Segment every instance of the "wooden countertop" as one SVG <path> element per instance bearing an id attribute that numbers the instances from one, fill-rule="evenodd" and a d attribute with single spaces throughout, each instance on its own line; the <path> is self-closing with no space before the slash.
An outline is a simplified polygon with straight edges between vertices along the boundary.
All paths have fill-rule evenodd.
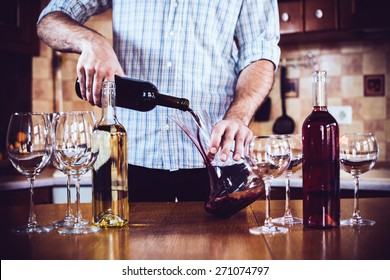
<path id="1" fill-rule="evenodd" d="M 379 164 L 371 170 L 360 177 L 360 190 L 365 191 L 390 191 L 390 166 L 383 164 Z M 9 169 L 3 171 L 0 175 L 0 191 L 28 189 L 28 184 L 26 178 L 11 167 L 7 168 Z M 41 174 L 36 177 L 35 184 L 35 188 L 58 186 L 65 186 L 66 182 L 66 176 L 61 172 L 50 166 L 44 170 Z M 346 190 L 353 190 L 354 186 L 352 176 L 344 171 L 340 171 L 340 188 Z M 292 175 L 291 182 L 291 187 L 298 188 L 302 188 L 302 175 L 300 170 Z M 91 186 L 91 173 L 89 172 L 81 177 L 81 186 Z M 283 176 L 273 179 L 272 186 L 275 187 L 279 187 L 284 188 L 285 184 L 285 180 Z"/>
<path id="2" fill-rule="evenodd" d="M 304 229 L 300 226 L 292 226 L 287 235 L 265 236 L 251 235 L 247 229 L 262 223 L 264 219 L 265 200 L 259 200 L 229 219 L 217 219 L 204 211 L 202 202 L 158 203 L 130 203 L 130 227 L 121 229 L 103 229 L 96 234 L 80 235 L 62 235 L 56 232 L 25 235 L 17 235 L 10 232 L 11 227 L 25 223 L 29 209 L 24 206 L 1 208 L 2 224 L 0 231 L 0 250 L 1 259 L 60 259 L 134 259 L 138 260 L 149 259 L 194 260 L 199 259 L 240 260 L 257 259 L 279 260 L 294 259 L 302 260 L 311 259 L 353 260 L 358 259 L 390 259 L 390 214 L 389 210 L 390 198 L 367 198 L 359 200 L 362 216 L 375 220 L 376 224 L 371 227 L 343 227 L 333 230 Z M 65 212 L 65 204 L 50 204 L 46 205 L 35 205 L 39 223 L 46 223 L 62 217 Z M 341 199 L 342 218 L 348 218 L 352 212 L 353 199 Z M 272 217 L 282 216 L 285 201 L 276 200 L 271 202 Z M 292 207 L 295 214 L 301 217 L 302 209 L 302 200 L 292 200 Z M 84 218 L 91 218 L 91 203 L 81 204 Z"/>

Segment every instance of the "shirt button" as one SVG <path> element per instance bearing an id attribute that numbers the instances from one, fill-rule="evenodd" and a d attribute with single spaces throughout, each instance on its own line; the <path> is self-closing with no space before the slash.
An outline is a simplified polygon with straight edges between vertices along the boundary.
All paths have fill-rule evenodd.
<path id="1" fill-rule="evenodd" d="M 163 130 L 167 131 L 167 129 L 168 131 L 170 127 L 169 124 L 165 124 L 164 126 L 163 124 Z"/>
<path id="2" fill-rule="evenodd" d="M 173 6 L 175 9 L 178 5 L 178 4 L 175 0 L 175 2 L 173 2 Z"/>
<path id="3" fill-rule="evenodd" d="M 170 60 L 167 64 L 168 69 L 169 68 L 172 67 L 172 62 Z"/>
<path id="4" fill-rule="evenodd" d="M 173 37 L 175 33 L 173 32 L 175 31 L 170 31 L 169 34 L 172 38 Z"/>

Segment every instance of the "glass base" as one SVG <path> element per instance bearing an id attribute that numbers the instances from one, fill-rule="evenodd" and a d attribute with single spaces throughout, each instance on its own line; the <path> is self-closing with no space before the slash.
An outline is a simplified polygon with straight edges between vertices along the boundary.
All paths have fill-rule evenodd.
<path id="1" fill-rule="evenodd" d="M 250 228 L 249 231 L 252 234 L 258 235 L 263 234 L 273 234 L 271 235 L 280 234 L 284 234 L 288 232 L 289 231 L 288 228 L 283 227 L 271 226 L 260 226 L 262 227 L 258 227 Z"/>
<path id="2" fill-rule="evenodd" d="M 57 228 L 58 227 L 71 227 L 75 222 L 75 216 L 71 215 L 67 215 L 62 219 L 52 222 L 51 225 Z"/>
<path id="3" fill-rule="evenodd" d="M 276 224 L 286 225 L 290 225 L 303 224 L 303 220 L 300 218 L 295 217 L 291 216 L 283 216 L 285 217 L 276 218 L 271 221 Z"/>
<path id="4" fill-rule="evenodd" d="M 83 222 L 77 224 L 73 224 L 75 225 L 70 227 L 65 227 L 58 229 L 58 232 L 62 234 L 84 234 L 95 233 L 99 231 L 101 229 L 98 227 L 93 225 L 87 224 L 83 224 Z"/>
<path id="5" fill-rule="evenodd" d="M 20 234 L 21 233 L 43 233 L 52 231 L 54 228 L 53 226 L 47 225 L 40 225 L 36 224 L 34 225 L 28 225 L 24 227 L 20 227 L 12 229 L 11 231 L 14 233 Z"/>
<path id="6" fill-rule="evenodd" d="M 363 219 L 361 218 L 359 219 L 355 218 L 351 218 L 349 219 L 340 221 L 340 225 L 343 226 L 371 226 L 375 224 L 375 221 Z"/>
<path id="7" fill-rule="evenodd" d="M 57 228 L 64 227 L 73 227 L 76 222 L 76 217 L 72 215 L 68 216 L 67 216 L 60 220 L 54 221 L 51 225 Z M 84 219 L 83 219 L 79 222 L 83 225 L 85 225 L 89 224 L 89 221 Z"/>

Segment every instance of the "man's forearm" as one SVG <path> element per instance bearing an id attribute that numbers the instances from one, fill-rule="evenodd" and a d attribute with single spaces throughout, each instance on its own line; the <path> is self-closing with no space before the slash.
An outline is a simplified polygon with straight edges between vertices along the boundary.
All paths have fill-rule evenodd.
<path id="1" fill-rule="evenodd" d="M 235 95 L 234 99 L 225 116 L 225 118 L 236 118 L 241 120 L 245 125 L 249 125 L 252 118 L 256 111 L 266 98 L 272 88 L 274 81 L 274 67 L 273 63 L 267 60 L 259 60 L 249 65 L 241 71 L 237 82 Z"/>
<path id="2" fill-rule="evenodd" d="M 55 12 L 47 14 L 37 25 L 37 31 L 38 37 L 48 45 L 54 49 L 64 52 L 80 53 L 91 44 L 91 42 L 101 41 L 105 40 L 103 36 L 92 30 L 76 22 L 66 14 L 61 12 Z"/>
<path id="3" fill-rule="evenodd" d="M 97 32 L 79 24 L 67 15 L 60 12 L 54 12 L 48 14 L 42 18 L 37 27 L 38 35 L 44 42 L 53 48 L 60 51 L 78 53 L 80 54 L 77 65 L 77 76 L 80 83 L 81 95 L 93 105 L 101 106 L 101 86 L 104 80 L 114 80 L 114 74 L 122 76 L 124 75 L 122 68 L 112 47 L 108 40 Z"/>

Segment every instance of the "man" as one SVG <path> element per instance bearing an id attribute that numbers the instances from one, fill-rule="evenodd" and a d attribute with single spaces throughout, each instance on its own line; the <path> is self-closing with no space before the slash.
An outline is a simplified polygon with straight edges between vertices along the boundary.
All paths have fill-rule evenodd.
<path id="1" fill-rule="evenodd" d="M 252 134 L 248 126 L 255 112 L 268 94 L 273 84 L 275 71 L 280 57 L 277 0 L 248 0 L 222 1 L 212 0 L 184 1 L 176 0 L 168 1 L 140 0 L 126 1 L 94 0 L 52 0 L 42 13 L 37 25 L 39 37 L 50 46 L 59 51 L 80 53 L 77 70 L 83 97 L 93 105 L 100 105 L 100 93 L 102 81 L 113 80 L 115 74 L 150 81 L 163 93 L 189 99 L 192 110 L 207 110 L 214 125 L 210 141 L 210 158 L 219 151 L 220 161 L 226 161 L 232 148 L 234 160 L 239 160 Z M 176 113 L 174 109 L 159 107 L 149 112 L 139 112 L 117 107 L 118 117 L 128 132 L 128 145 L 130 198 L 136 200 L 170 200 L 174 197 L 183 200 L 194 200 L 205 199 L 209 188 L 207 172 L 202 159 L 196 148 L 169 119 L 169 115 Z M 113 49 L 105 37 L 82 25 L 89 17 L 112 7 L 114 44 Z"/>

